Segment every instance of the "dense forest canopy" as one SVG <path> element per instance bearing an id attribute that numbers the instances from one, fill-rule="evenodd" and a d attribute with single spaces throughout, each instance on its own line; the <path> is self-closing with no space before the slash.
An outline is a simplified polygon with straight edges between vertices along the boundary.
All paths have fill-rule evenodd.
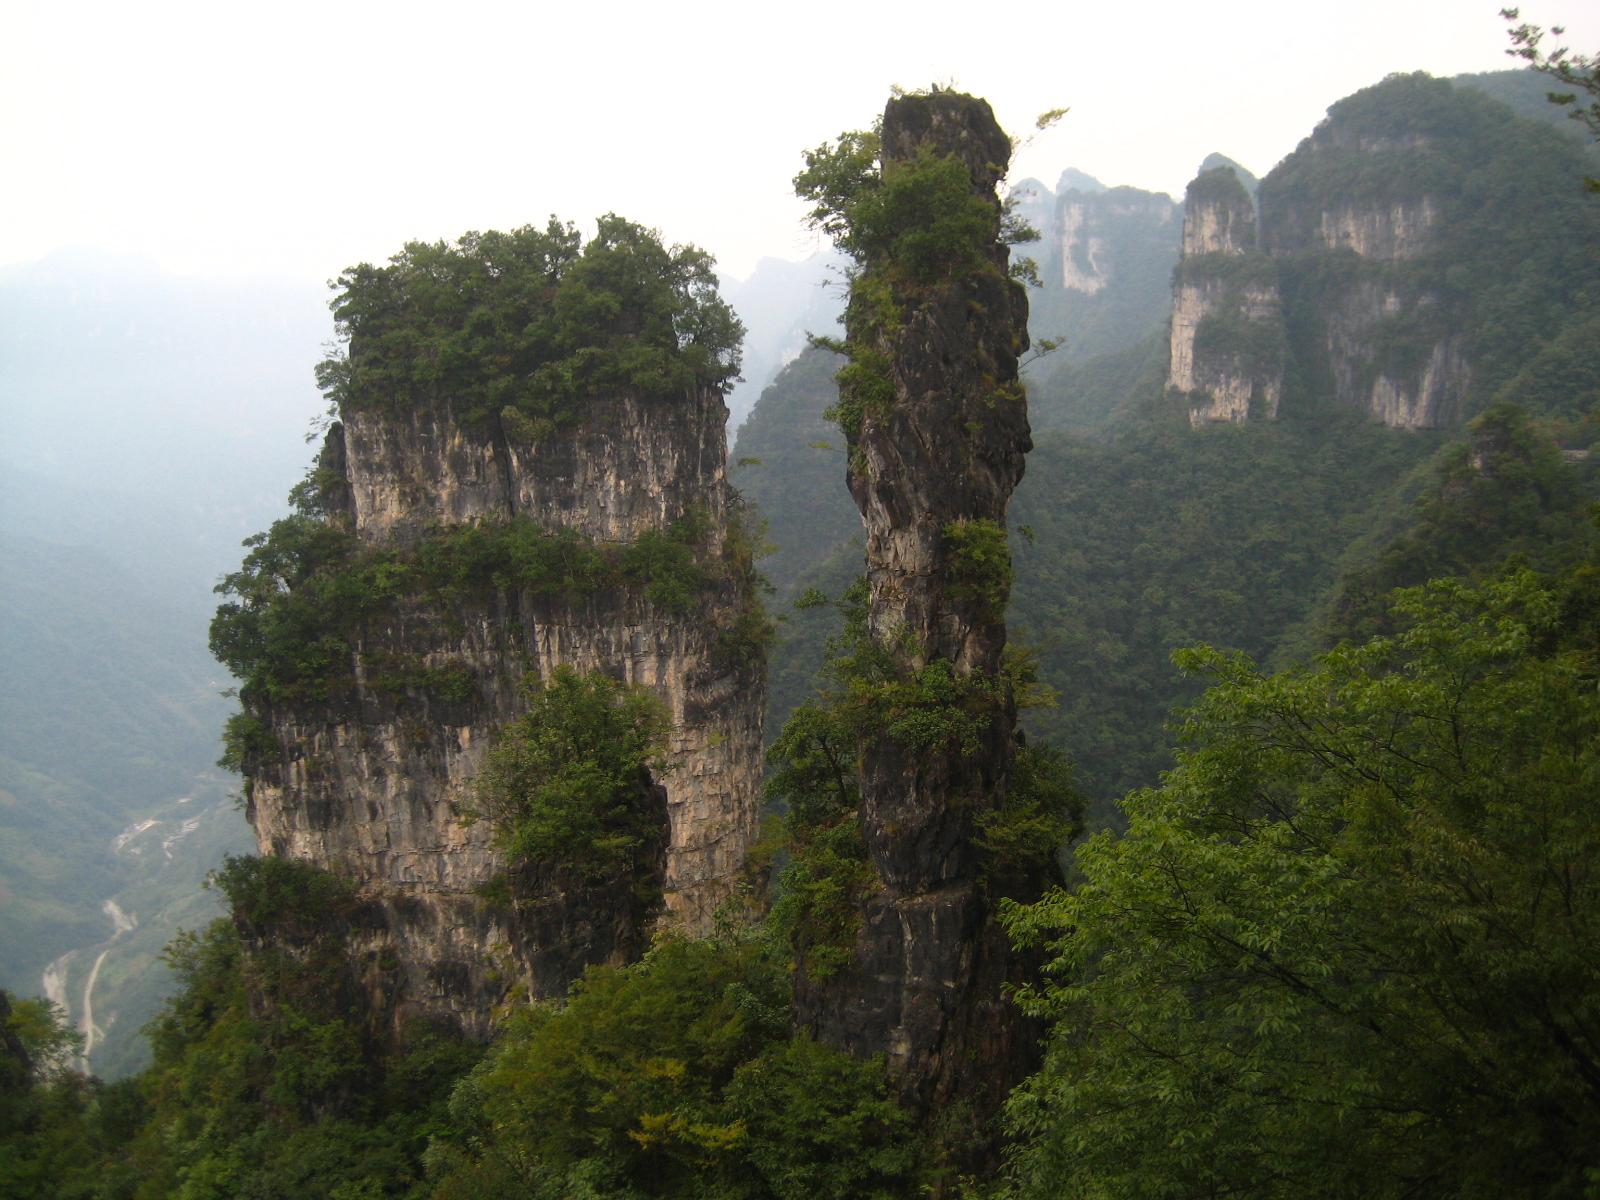
<path id="1" fill-rule="evenodd" d="M 411 243 L 386 266 L 358 265 L 341 274 L 333 312 L 349 353 L 332 355 L 319 369 L 319 381 L 340 411 L 413 406 L 448 396 L 459 419 L 471 425 L 502 414 L 527 426 L 570 420 L 586 397 L 622 388 L 653 396 L 697 386 L 719 387 L 738 375 L 741 325 L 717 293 L 711 256 L 692 246 L 666 246 L 654 232 L 612 214 L 600 218 L 596 235 L 585 243 L 576 227 L 552 219 L 546 228 L 467 234 L 454 243 Z"/>

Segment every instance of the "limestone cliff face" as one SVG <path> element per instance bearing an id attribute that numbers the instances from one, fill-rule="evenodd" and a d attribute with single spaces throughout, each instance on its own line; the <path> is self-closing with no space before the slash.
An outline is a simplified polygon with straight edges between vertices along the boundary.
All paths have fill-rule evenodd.
<path id="1" fill-rule="evenodd" d="M 1260 197 L 1261 240 L 1300 299 L 1298 358 L 1313 375 L 1320 374 L 1338 400 L 1393 428 L 1422 428 L 1454 423 L 1462 417 L 1471 376 L 1461 329 L 1443 310 L 1442 273 L 1428 270 L 1450 218 L 1444 201 L 1428 189 L 1444 178 L 1437 166 L 1421 171 L 1433 146 L 1431 136 L 1418 130 L 1374 128 L 1370 113 L 1336 105 L 1331 117 L 1263 182 Z"/>
<path id="2" fill-rule="evenodd" d="M 1250 344 L 1247 334 L 1270 326 L 1273 303 L 1265 282 L 1275 280 L 1282 330 L 1282 412 L 1303 411 L 1330 403 L 1391 428 L 1411 429 L 1452 426 L 1506 390 L 1542 340 L 1592 307 L 1591 251 L 1600 214 L 1577 203 L 1576 180 L 1593 172 L 1583 145 L 1470 89 L 1421 74 L 1390 77 L 1331 105 L 1326 119 L 1262 180 L 1257 194 L 1257 248 L 1267 264 L 1228 300 L 1213 280 L 1250 258 L 1246 207 L 1188 206 L 1183 262 L 1176 283 L 1169 380 L 1195 398 L 1195 420 L 1237 419 L 1246 409 L 1246 374 L 1204 350 L 1213 333 L 1218 346 Z M 1252 412 L 1263 395 L 1250 377 Z"/>
<path id="3" fill-rule="evenodd" d="M 698 507 L 720 522 L 728 499 L 722 479 L 725 410 L 720 396 L 708 392 L 671 405 L 620 395 L 597 407 L 580 426 L 541 429 L 536 421 L 498 422 L 491 432 L 471 434 L 453 420 L 447 401 L 405 412 L 356 412 L 346 419 L 342 452 L 349 483 L 354 529 L 363 540 L 415 539 L 437 524 L 454 524 L 482 517 L 529 516 L 546 528 L 567 530 L 603 541 L 629 541 L 646 529 L 661 529 Z"/>
<path id="4" fill-rule="evenodd" d="M 262 853 L 308 860 L 354 881 L 362 899 L 350 945 L 375 1009 L 391 1020 L 444 1016 L 476 1036 L 488 1033 L 496 1005 L 512 995 L 557 995 L 590 963 L 627 961 L 641 952 L 653 915 L 640 911 L 626 882 L 593 880 L 555 863 L 513 865 L 507 892 L 491 903 L 478 890 L 507 868 L 486 825 L 464 822 L 473 778 L 500 729 L 520 711 L 523 676 L 565 664 L 653 687 L 669 705 L 675 727 L 670 768 L 653 781 L 664 833 L 657 873 L 667 920 L 701 932 L 731 890 L 756 826 L 765 669 L 728 650 L 725 635 L 748 607 L 748 580 L 716 575 L 687 612 L 669 612 L 621 586 L 570 601 L 503 586 L 485 594 L 413 598 L 363 627 L 350 648 L 356 685 L 319 704 L 245 700 L 285 749 L 253 765 L 249 812 Z M 619 543 L 697 511 L 713 531 L 701 553 L 713 563 L 724 550 L 732 494 L 724 479 L 724 407 L 719 391 L 706 389 L 667 399 L 620 395 L 591 405 L 581 422 L 557 428 L 466 428 L 454 419 L 448 398 L 400 412 L 362 410 L 330 430 L 322 461 L 334 515 L 370 546 L 405 545 L 443 524 L 527 515 L 546 527 Z M 445 695 L 394 678 L 400 665 L 468 673 L 470 686 Z"/>
<path id="5" fill-rule="evenodd" d="M 1259 249 L 1253 200 L 1230 166 L 1203 171 L 1187 190 L 1183 226 L 1183 256 L 1174 275 L 1168 387 L 1189 397 L 1191 422 L 1196 425 L 1219 421 L 1241 422 L 1253 417 L 1276 418 L 1281 396 L 1283 370 L 1281 309 L 1275 267 Z"/>
<path id="6" fill-rule="evenodd" d="M 1324 325 L 1328 360 L 1337 399 L 1391 428 L 1416 429 L 1450 425 L 1461 418 L 1471 373 L 1457 332 L 1436 329 L 1424 331 L 1423 358 L 1401 368 L 1380 362 L 1381 339 L 1390 327 L 1416 325 L 1418 307 L 1425 317 L 1430 298 L 1412 298 L 1375 280 L 1361 280 L 1343 289 L 1327 310 Z"/>
<path id="7" fill-rule="evenodd" d="M 1061 193 L 1057 201 L 1054 236 L 1061 263 L 1060 279 L 1063 289 L 1095 296 L 1130 268 L 1131 263 L 1118 261 L 1142 254 L 1152 239 L 1159 242 L 1178 224 L 1178 209 L 1167 196 L 1124 186 L 1092 192 L 1073 189 Z"/>
<path id="8" fill-rule="evenodd" d="M 825 981 L 798 980 L 800 1022 L 823 1040 L 861 1055 L 884 1054 L 906 1100 L 926 1113 L 958 1097 L 977 1115 L 989 1114 L 1036 1059 L 1038 1030 L 1008 1003 L 1002 987 L 1019 976 L 1018 958 L 994 918 L 994 900 L 981 879 L 973 833 L 975 816 L 998 804 L 1006 789 L 1013 751 L 1014 706 L 1007 697 L 987 706 L 981 744 L 969 752 L 868 735 L 860 746 L 861 827 L 881 887 L 864 901 L 854 961 Z M 852 337 L 870 336 L 892 367 L 894 402 L 867 408 L 851 441 L 849 484 L 865 525 L 870 634 L 906 677 L 940 659 L 962 680 L 998 678 L 1006 636 L 1002 609 L 986 607 L 962 586 L 948 531 L 954 523 L 984 521 L 999 535 L 1031 441 L 1024 397 L 1016 383 L 1018 354 L 1027 346 L 1027 296 L 1004 272 L 1006 249 L 994 240 L 984 251 L 993 267 L 964 273 L 943 284 L 896 293 L 904 318 L 893 331 L 870 333 L 852 306 Z M 912 160 L 926 147 L 965 162 L 974 194 L 992 203 L 1011 148 L 986 103 L 969 95 L 936 92 L 891 100 L 882 121 L 884 161 Z"/>
<path id="9" fill-rule="evenodd" d="M 1365 258 L 1388 260 L 1412 258 L 1426 250 L 1431 242 L 1430 235 L 1438 217 L 1438 206 L 1431 197 L 1424 196 L 1415 200 L 1381 201 L 1336 204 L 1320 212 L 1317 231 L 1323 246 L 1329 249 L 1348 249 Z"/>

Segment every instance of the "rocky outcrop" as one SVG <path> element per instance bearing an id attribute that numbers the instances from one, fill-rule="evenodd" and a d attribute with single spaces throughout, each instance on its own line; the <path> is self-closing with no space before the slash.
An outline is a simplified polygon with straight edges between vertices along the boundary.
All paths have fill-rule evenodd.
<path id="1" fill-rule="evenodd" d="M 1184 212 L 1182 258 L 1174 275 L 1168 387 L 1187 396 L 1191 423 L 1240 422 L 1255 417 L 1269 419 L 1277 417 L 1283 382 L 1283 328 L 1275 265 L 1258 247 L 1256 216 L 1251 196 L 1230 165 L 1204 170 L 1188 188 Z"/>
<path id="2" fill-rule="evenodd" d="M 1328 249 L 1347 249 L 1364 258 L 1386 260 L 1412 258 L 1425 251 L 1431 242 L 1430 235 L 1438 216 L 1438 206 L 1431 197 L 1424 196 L 1416 200 L 1376 201 L 1335 205 L 1321 212 L 1318 229 L 1322 243 Z"/>
<path id="3" fill-rule="evenodd" d="M 1463 414 L 1470 377 L 1460 334 L 1429 327 L 1431 296 L 1409 298 L 1379 281 L 1360 280 L 1340 290 L 1323 320 L 1335 398 L 1341 403 L 1362 410 L 1387 427 L 1403 429 L 1432 428 L 1457 422 Z M 1401 365 L 1392 351 L 1382 357 L 1385 335 L 1404 335 L 1426 355 L 1418 361 L 1414 350 L 1409 363 Z"/>
<path id="4" fill-rule="evenodd" d="M 466 822 L 473 778 L 499 731 L 521 710 L 523 678 L 564 664 L 652 687 L 668 703 L 674 727 L 669 766 L 652 784 L 664 831 L 657 877 L 667 921 L 700 933 L 732 890 L 757 822 L 765 670 L 728 642 L 751 603 L 747 576 L 717 569 L 732 548 L 732 494 L 723 477 L 725 409 L 719 391 L 707 388 L 668 398 L 621 394 L 590 404 L 581 420 L 559 427 L 499 419 L 471 428 L 455 420 L 448 397 L 401 411 L 358 410 L 330 430 L 322 461 L 330 514 L 369 547 L 402 547 L 466 520 L 530 516 L 546 529 L 622 543 L 694 514 L 709 531 L 698 553 L 712 569 L 688 611 L 672 612 L 623 585 L 572 598 L 509 587 L 406 599 L 387 616 L 365 622 L 350 648 L 355 684 L 320 702 L 275 702 L 245 694 L 246 705 L 283 749 L 251 765 L 249 813 L 262 853 L 310 861 L 354 883 L 361 901 L 348 939 L 375 1009 L 390 1021 L 443 1016 L 477 1037 L 489 1032 L 496 1005 L 514 995 L 558 995 L 590 963 L 628 961 L 642 951 L 653 919 L 624 881 L 593 879 L 558 863 L 508 864 L 494 847 L 487 824 Z"/>
<path id="5" fill-rule="evenodd" d="M 1454 423 L 1463 417 L 1471 375 L 1460 317 L 1445 315 L 1446 272 L 1434 268 L 1449 218 L 1447 201 L 1434 189 L 1456 187 L 1451 178 L 1473 163 L 1441 163 L 1468 150 L 1464 145 L 1441 148 L 1427 105 L 1400 97 L 1422 86 L 1416 79 L 1397 78 L 1334 105 L 1327 120 L 1266 178 L 1260 192 L 1261 245 L 1278 262 L 1285 289 L 1297 296 L 1295 356 L 1311 385 L 1330 391 L 1338 401 L 1389 427 L 1416 429 Z"/>
<path id="6" fill-rule="evenodd" d="M 1062 192 L 1057 201 L 1054 232 L 1059 254 L 1061 287 L 1093 296 L 1131 268 L 1129 260 L 1146 251 L 1145 242 L 1167 242 L 1178 223 L 1178 209 L 1168 196 L 1125 186 L 1089 192 L 1074 189 Z"/>
<path id="7" fill-rule="evenodd" d="M 1170 276 L 1180 250 L 1181 208 L 1169 195 L 1123 186 L 1109 188 L 1080 170 L 1063 170 L 1054 193 L 1036 180 L 1025 180 L 1011 190 L 1019 212 L 1041 233 L 1040 241 L 1016 247 L 1012 254 L 1035 259 L 1041 287 L 1031 293 L 1032 328 L 1041 338 L 1064 339 L 1060 356 L 1078 362 L 1133 345 L 1163 325 L 1170 300 Z"/>
<path id="8" fill-rule="evenodd" d="M 1025 400 L 1017 381 L 1017 355 L 1027 347 L 1025 292 L 1004 273 L 1007 252 L 995 237 L 980 247 L 981 262 L 933 286 L 896 282 L 892 263 L 866 259 L 864 270 L 890 282 L 903 316 L 889 330 L 874 324 L 871 305 L 854 299 L 846 319 L 852 340 L 868 339 L 893 379 L 893 402 L 865 404 L 858 430 L 851 430 L 848 483 L 865 524 L 870 637 L 908 687 L 924 671 L 949 671 L 980 718 L 974 745 L 914 743 L 880 730 L 863 733 L 859 751 L 861 828 L 879 886 L 861 904 L 861 930 L 852 961 L 827 980 L 799 979 L 796 1004 L 802 1025 L 822 1040 L 861 1055 L 884 1055 L 904 1100 L 923 1113 L 942 1111 L 958 1099 L 979 1125 L 1036 1060 L 1039 1030 L 1006 1000 L 1004 986 L 1023 977 L 1022 965 L 995 917 L 995 883 L 982 881 L 974 821 L 1003 801 L 1012 760 L 1015 707 L 1003 678 L 1005 578 L 978 589 L 963 574 L 952 529 L 981 528 L 1003 548 L 1007 504 L 1031 446 Z M 968 168 L 973 194 L 996 206 L 995 189 L 1011 150 L 987 103 L 971 96 L 937 91 L 892 99 L 882 119 L 884 161 L 913 160 L 926 150 L 959 158 Z M 982 1135 L 961 1151 L 982 1156 Z M 1023 880 L 1012 894 L 1025 897 L 1036 881 Z"/>

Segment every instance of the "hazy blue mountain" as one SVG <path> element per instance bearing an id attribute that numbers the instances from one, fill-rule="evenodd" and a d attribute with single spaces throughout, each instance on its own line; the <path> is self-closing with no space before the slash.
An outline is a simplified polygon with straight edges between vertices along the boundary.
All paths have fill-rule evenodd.
<path id="1" fill-rule="evenodd" d="M 1056 198 L 1054 192 L 1040 180 L 1028 177 L 1009 185 L 1007 198 L 1014 203 L 1014 211 L 1042 236 L 1039 242 L 1021 244 L 1013 248 L 1013 258 L 1020 256 L 1036 258 L 1054 223 Z"/>
<path id="2" fill-rule="evenodd" d="M 815 673 L 822 660 L 827 636 L 838 624 L 833 609 L 795 611 L 791 603 L 804 588 L 817 586 L 836 598 L 862 569 L 861 517 L 846 487 L 842 433 L 823 413 L 838 399 L 834 374 L 842 360 L 830 351 L 808 348 L 782 369 L 763 393 L 737 436 L 731 480 L 766 523 L 766 537 L 774 550 L 760 565 L 777 589 L 770 604 L 780 620 L 779 643 L 769 659 L 768 737 L 774 736 L 793 707 L 814 693 Z"/>
<path id="3" fill-rule="evenodd" d="M 1077 190 L 1089 194 L 1108 190 L 1106 185 L 1093 176 L 1076 168 L 1070 167 L 1063 170 L 1058 179 L 1055 191 L 1059 194 L 1071 190 Z"/>
<path id="4" fill-rule="evenodd" d="M 101 1074 L 120 1074 L 138 1065 L 145 1049 L 137 1030 L 154 1011 L 169 981 L 155 956 L 180 924 L 192 927 L 210 917 L 214 906 L 199 884 L 225 851 L 244 852 L 253 841 L 229 795 L 234 780 L 214 767 L 220 725 L 233 703 L 219 695 L 231 682 L 205 649 L 205 616 L 193 608 L 179 608 L 97 552 L 9 536 L 0 540 L 0 889 L 7 918 L 0 925 L 0 987 L 28 996 L 48 991 L 87 1026 L 92 1013 L 91 1064 Z"/>
<path id="5" fill-rule="evenodd" d="M 237 543 L 281 511 L 285 492 L 304 470 L 307 423 L 323 406 L 311 372 L 333 330 L 323 287 L 276 279 L 205 280 L 172 275 L 145 261 L 70 247 L 38 261 L 0 268 L 0 477 L 0 531 L 97 547 L 134 574 L 182 592 L 188 603 L 205 604 L 215 575 L 237 562 Z M 133 536 L 141 522 L 161 530 L 154 542 Z"/>
<path id="6" fill-rule="evenodd" d="M 1257 176 L 1235 160 L 1218 152 L 1212 152 L 1202 161 L 1196 173 L 1202 174 L 1215 169 L 1225 167 L 1231 169 L 1252 197 L 1256 194 L 1260 182 Z"/>
<path id="7" fill-rule="evenodd" d="M 843 304 L 842 257 L 830 249 L 798 262 L 771 257 L 760 260 L 748 279 L 720 278 L 721 293 L 746 325 L 742 379 L 728 395 L 730 437 L 740 427 L 763 392 L 781 369 L 807 347 L 807 333 L 834 335 Z"/>
<path id="8" fill-rule="evenodd" d="M 1025 365 L 1033 386 L 1046 386 L 1050 373 L 1064 363 L 1082 363 L 1099 355 L 1127 349 L 1163 327 L 1171 308 L 1171 275 L 1180 251 L 1183 206 L 1167 195 L 1129 187 L 1105 187 L 1084 176 L 1093 187 L 1072 187 L 1055 194 L 1053 215 L 1041 241 L 1023 250 L 1035 256 L 1042 286 L 1030 292 L 1030 330 L 1035 341 L 1065 339 L 1052 357 Z"/>
<path id="9" fill-rule="evenodd" d="M 282 514 L 286 492 L 304 470 L 308 421 L 323 407 L 311 371 L 332 331 L 323 287 L 283 280 L 205 280 L 174 276 L 140 260 L 74 248 L 0 270 L 0 647 L 0 984 L 27 996 L 47 990 L 92 1030 L 91 1067 L 108 1076 L 134 1069 L 147 1051 L 137 1032 L 171 984 L 156 955 L 178 926 L 201 926 L 216 908 L 200 883 L 225 852 L 246 851 L 253 839 L 229 796 L 235 781 L 214 767 L 230 681 L 205 648 L 213 582 L 240 560 L 240 541 Z"/>

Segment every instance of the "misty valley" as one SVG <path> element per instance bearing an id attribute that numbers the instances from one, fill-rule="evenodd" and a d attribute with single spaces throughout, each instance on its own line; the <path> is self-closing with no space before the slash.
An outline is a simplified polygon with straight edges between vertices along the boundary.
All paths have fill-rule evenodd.
<path id="1" fill-rule="evenodd" d="M 1020 140 L 964 89 L 895 90 L 879 115 L 804 154 L 793 187 L 825 249 L 732 279 L 702 250 L 615 212 L 410 243 L 317 289 L 183 278 L 136 259 L 72 248 L 0 271 L 0 379 L 8 429 L 0 533 L 0 1197 L 33 1200 L 626 1200 L 1535 1198 L 1590 1197 L 1600 1185 L 1600 71 L 1589 58 L 1546 57 L 1523 26 L 1528 68 L 1454 77 L 1394 74 L 1340 100 L 1263 176 L 1214 152 L 1178 198 L 1064 169 L 1054 182 L 1011 176 Z"/>

